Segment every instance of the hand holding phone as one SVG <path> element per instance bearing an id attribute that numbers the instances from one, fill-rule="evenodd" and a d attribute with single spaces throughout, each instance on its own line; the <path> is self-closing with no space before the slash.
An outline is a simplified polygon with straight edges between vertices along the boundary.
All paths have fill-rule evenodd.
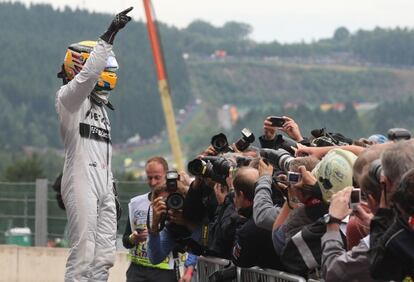
<path id="1" fill-rule="evenodd" d="M 361 200 L 361 190 L 358 188 L 354 188 L 351 193 L 350 202 L 350 207 L 352 210 L 356 210 L 357 206 L 360 204 Z"/>
<path id="2" fill-rule="evenodd" d="M 291 184 L 295 184 L 301 181 L 302 176 L 301 173 L 300 173 L 289 171 L 287 175 L 287 181 Z"/>
<path id="3" fill-rule="evenodd" d="M 283 117 L 274 116 L 270 116 L 268 119 L 272 124 L 272 126 L 277 127 L 283 127 L 283 126 L 286 121 Z"/>

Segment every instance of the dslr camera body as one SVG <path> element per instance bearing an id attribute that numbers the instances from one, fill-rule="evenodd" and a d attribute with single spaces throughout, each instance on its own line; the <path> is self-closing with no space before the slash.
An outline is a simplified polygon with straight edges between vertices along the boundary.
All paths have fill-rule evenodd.
<path id="1" fill-rule="evenodd" d="M 233 148 L 230 147 L 226 136 L 223 132 L 213 136 L 211 140 L 211 144 L 214 149 L 219 153 L 221 153 L 234 152 Z M 251 130 L 247 128 L 245 128 L 241 130 L 242 137 L 234 143 L 237 150 L 244 152 L 255 140 L 255 137 Z"/>
<path id="2" fill-rule="evenodd" d="M 195 176 L 199 176 L 203 177 L 210 178 L 216 182 L 223 183 L 221 184 L 226 184 L 226 179 L 229 175 L 230 168 L 236 166 L 229 160 L 221 156 L 207 156 L 200 159 L 194 159 L 188 163 L 188 171 Z"/>
<path id="3" fill-rule="evenodd" d="M 350 145 L 353 143 L 352 139 L 346 137 L 340 133 L 335 133 L 327 132 L 325 128 L 321 128 L 323 129 L 315 129 L 311 131 L 311 134 L 314 138 L 311 143 L 311 145 L 318 147 L 333 146 L 343 146 Z"/>
<path id="4" fill-rule="evenodd" d="M 180 210 L 183 208 L 184 202 L 184 197 L 178 192 L 178 181 L 180 178 L 180 176 L 176 170 L 171 170 L 166 172 L 166 184 L 167 190 L 169 193 L 169 195 L 166 200 L 167 209 L 176 210 Z"/>

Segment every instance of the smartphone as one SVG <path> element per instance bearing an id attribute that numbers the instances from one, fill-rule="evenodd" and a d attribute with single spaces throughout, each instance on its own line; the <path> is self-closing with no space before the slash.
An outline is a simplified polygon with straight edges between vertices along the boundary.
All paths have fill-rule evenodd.
<path id="1" fill-rule="evenodd" d="M 351 193 L 350 201 L 350 205 L 351 209 L 355 210 L 358 205 L 360 204 L 361 200 L 361 190 L 358 188 L 354 188 Z"/>
<path id="2" fill-rule="evenodd" d="M 301 173 L 293 172 L 289 171 L 287 175 L 287 181 L 291 184 L 295 184 L 299 182 L 300 182 L 302 175 L 301 177 Z"/>
<path id="3" fill-rule="evenodd" d="M 277 127 L 283 127 L 284 124 L 286 120 L 284 118 L 275 116 L 271 116 L 267 119 L 272 123 L 272 126 Z"/>

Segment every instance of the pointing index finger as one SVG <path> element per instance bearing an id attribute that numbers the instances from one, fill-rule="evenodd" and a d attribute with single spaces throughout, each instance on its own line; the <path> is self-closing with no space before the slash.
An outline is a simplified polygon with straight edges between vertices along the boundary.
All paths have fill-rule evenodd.
<path id="1" fill-rule="evenodd" d="M 128 8 L 120 13 L 120 14 L 125 15 L 129 13 L 133 8 L 132 6 L 129 8 Z"/>

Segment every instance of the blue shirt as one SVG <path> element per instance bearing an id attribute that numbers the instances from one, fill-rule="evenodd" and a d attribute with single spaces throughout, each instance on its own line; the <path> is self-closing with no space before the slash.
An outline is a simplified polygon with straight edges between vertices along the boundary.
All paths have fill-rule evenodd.
<path id="1" fill-rule="evenodd" d="M 164 228 L 160 233 L 154 234 L 150 233 L 148 239 L 148 256 L 152 264 L 157 264 L 162 262 L 177 245 L 177 243 L 172 232 L 167 229 L 169 228 Z M 195 266 L 197 262 L 197 256 L 193 254 L 189 254 L 186 261 L 185 265 L 186 267 L 191 265 Z M 193 231 L 191 235 L 191 239 L 198 241 L 200 237 L 201 233 L 201 229 L 197 227 L 197 229 Z"/>

